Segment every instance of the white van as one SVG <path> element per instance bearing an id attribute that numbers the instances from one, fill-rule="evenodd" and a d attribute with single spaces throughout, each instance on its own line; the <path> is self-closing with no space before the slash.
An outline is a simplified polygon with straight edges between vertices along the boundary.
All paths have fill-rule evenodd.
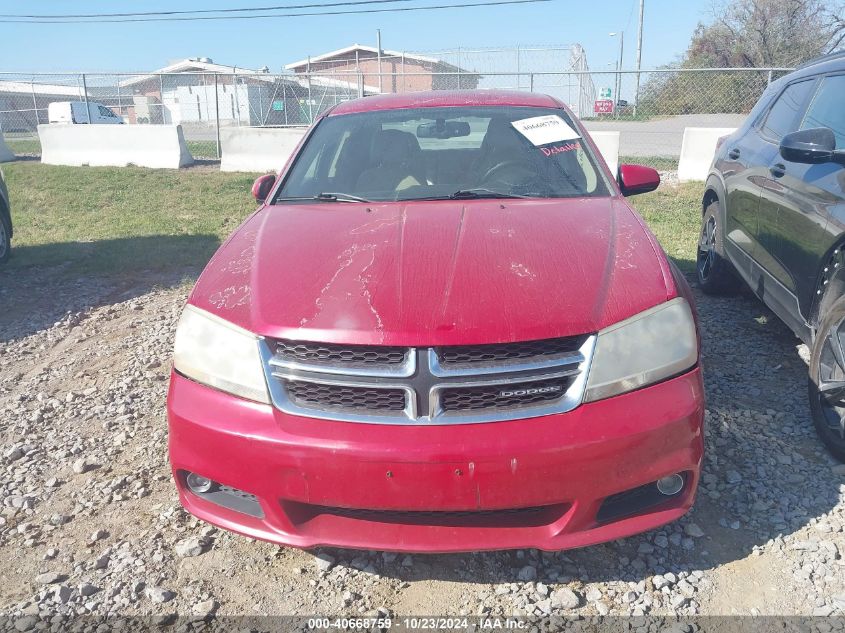
<path id="1" fill-rule="evenodd" d="M 53 102 L 48 105 L 48 120 L 50 124 L 57 123 L 84 124 L 124 124 L 123 119 L 115 114 L 111 109 L 97 102 L 71 101 L 73 102 Z"/>

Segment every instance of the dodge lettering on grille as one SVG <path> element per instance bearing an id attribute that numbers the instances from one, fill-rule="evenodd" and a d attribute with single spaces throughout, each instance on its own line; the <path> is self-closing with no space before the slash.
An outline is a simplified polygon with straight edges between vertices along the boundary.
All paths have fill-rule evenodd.
<path id="1" fill-rule="evenodd" d="M 499 392 L 499 397 L 527 396 L 532 395 L 562 391 L 562 387 L 559 385 L 551 385 L 547 386 L 534 388 L 507 390 L 503 390 Z"/>

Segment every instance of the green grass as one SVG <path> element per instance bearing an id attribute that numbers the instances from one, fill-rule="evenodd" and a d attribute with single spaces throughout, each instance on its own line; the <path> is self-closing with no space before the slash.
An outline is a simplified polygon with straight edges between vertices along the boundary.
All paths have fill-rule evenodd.
<path id="1" fill-rule="evenodd" d="M 158 170 L 132 167 L 122 168 L 48 166 L 32 161 L 18 161 L 3 166 L 10 192 L 15 226 L 13 256 L 3 273 L 35 265 L 62 266 L 71 274 L 129 274 L 140 271 L 199 269 L 204 265 L 220 243 L 256 207 L 249 190 L 255 175 L 226 173 L 208 169 Z M 690 183 L 676 187 L 664 186 L 655 192 L 630 198 L 632 202 L 645 218 L 669 255 L 686 271 L 693 271 L 700 216 L 701 184 Z"/>
<path id="2" fill-rule="evenodd" d="M 29 139 L 11 140 L 7 138 L 5 142 L 7 146 L 13 153 L 22 155 L 31 154 L 40 154 L 41 150 L 40 141 L 37 139 Z"/>
<path id="3" fill-rule="evenodd" d="M 625 109 L 626 110 L 616 115 L 594 115 L 582 117 L 578 117 L 583 121 L 591 121 L 612 122 L 621 121 L 652 121 L 655 117 L 653 114 L 641 112 L 635 115 L 630 107 Z"/>
<path id="4" fill-rule="evenodd" d="M 619 164 L 635 164 L 646 165 L 662 171 L 675 171 L 678 167 L 678 157 L 656 156 L 619 156 L 618 160 Z"/>
<path id="5" fill-rule="evenodd" d="M 36 162 L 20 161 L 6 164 L 3 168 L 10 194 L 15 232 L 12 257 L 3 273 L 34 265 L 65 265 L 71 273 L 130 273 L 140 270 L 176 270 L 203 265 L 221 242 L 256 206 L 249 192 L 254 175 L 204 170 L 159 170 L 131 167 L 124 168 L 47 166 Z"/>
<path id="6" fill-rule="evenodd" d="M 695 268 L 696 251 L 701 221 L 701 201 L 703 190 L 703 183 L 686 183 L 676 186 L 661 186 L 657 191 L 629 198 L 633 205 L 644 218 L 657 237 L 666 252 L 683 272 L 693 272 Z"/>
<path id="7" fill-rule="evenodd" d="M 217 152 L 216 141 L 192 141 L 188 140 L 186 144 L 191 154 L 194 158 L 209 159 L 218 159 Z"/>

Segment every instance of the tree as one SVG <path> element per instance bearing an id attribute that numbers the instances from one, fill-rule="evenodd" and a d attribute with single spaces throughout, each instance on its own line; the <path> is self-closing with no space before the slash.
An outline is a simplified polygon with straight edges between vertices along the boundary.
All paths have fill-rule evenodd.
<path id="1" fill-rule="evenodd" d="M 682 64 L 687 67 L 791 67 L 835 50 L 842 45 L 845 35 L 845 3 L 841 0 L 736 0 L 729 3 L 715 4 L 712 11 L 713 21 L 707 25 L 698 25 Z"/>
<path id="2" fill-rule="evenodd" d="M 840 49 L 845 41 L 845 0 L 734 0 L 730 2 L 721 1 L 713 6 L 711 23 L 698 25 L 687 50 L 680 60 L 679 67 L 687 69 L 714 68 L 790 68 L 821 55 Z M 645 114 L 669 114 L 747 112 L 756 102 L 769 81 L 769 72 L 693 73 L 686 72 L 658 74 L 644 85 L 640 95 L 640 110 Z"/>

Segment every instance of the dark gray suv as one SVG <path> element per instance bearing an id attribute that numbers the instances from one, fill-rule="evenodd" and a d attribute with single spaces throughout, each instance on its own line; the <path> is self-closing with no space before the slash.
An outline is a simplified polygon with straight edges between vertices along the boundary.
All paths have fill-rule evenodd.
<path id="1" fill-rule="evenodd" d="M 845 52 L 814 60 L 770 85 L 739 130 L 719 142 L 703 199 L 703 220 L 697 260 L 698 281 L 705 292 L 713 294 L 733 292 L 744 282 L 812 349 L 809 384 L 810 406 L 817 430 L 832 454 L 845 462 Z"/>
<path id="2" fill-rule="evenodd" d="M 11 244 L 11 240 L 13 232 L 8 192 L 6 187 L 2 170 L 0 170 L 0 264 L 4 263 L 10 258 Z"/>

